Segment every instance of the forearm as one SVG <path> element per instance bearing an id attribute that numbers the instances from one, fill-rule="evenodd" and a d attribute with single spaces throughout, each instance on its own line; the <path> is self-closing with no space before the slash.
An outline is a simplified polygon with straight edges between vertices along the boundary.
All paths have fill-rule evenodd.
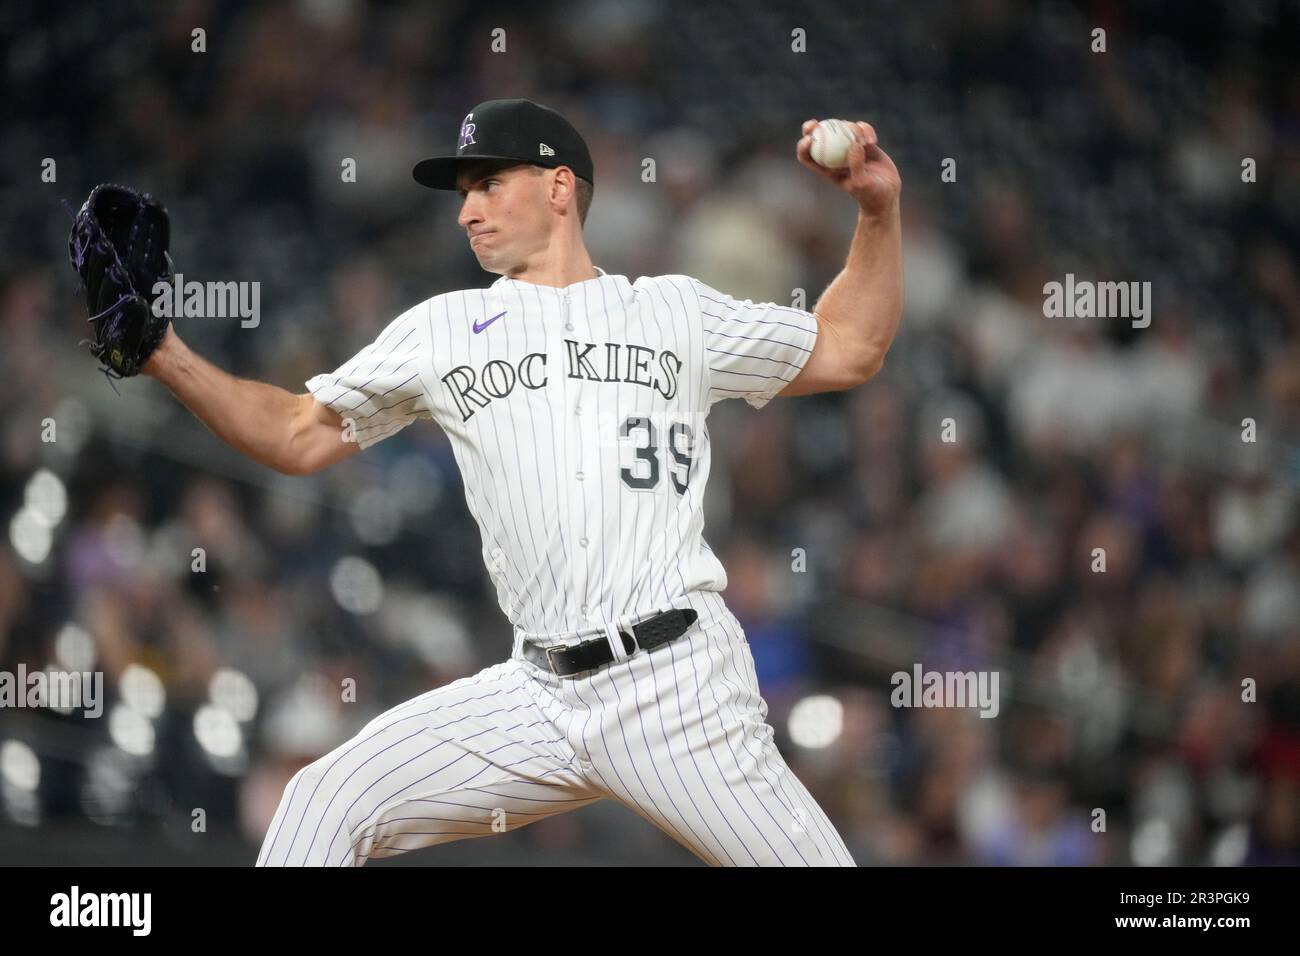
<path id="1" fill-rule="evenodd" d="M 163 342 L 142 369 L 143 373 L 154 377 L 164 384 L 180 402 L 221 439 L 243 454 L 278 471 L 295 474 L 311 470 L 301 439 L 302 396 L 269 384 L 238 378 L 222 370 L 190 349 L 169 329 Z"/>
<path id="2" fill-rule="evenodd" d="M 848 360 L 868 378 L 879 369 L 893 341 L 901 319 L 904 297 L 901 220 L 896 201 L 888 212 L 878 217 L 860 213 L 845 267 L 830 284 L 815 306 L 814 312 L 833 327 L 837 340 L 848 353 Z"/>

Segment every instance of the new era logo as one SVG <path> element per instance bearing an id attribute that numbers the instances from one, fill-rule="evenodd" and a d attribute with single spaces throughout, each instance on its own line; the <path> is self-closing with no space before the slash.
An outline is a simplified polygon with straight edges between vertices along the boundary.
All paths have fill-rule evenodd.
<path id="1" fill-rule="evenodd" d="M 544 156 L 554 156 L 556 151 L 544 143 L 539 143 L 539 155 Z"/>

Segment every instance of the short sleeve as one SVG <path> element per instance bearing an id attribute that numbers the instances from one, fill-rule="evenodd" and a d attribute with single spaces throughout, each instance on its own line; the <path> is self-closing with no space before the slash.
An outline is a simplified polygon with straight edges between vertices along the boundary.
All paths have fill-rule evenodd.
<path id="1" fill-rule="evenodd" d="M 704 333 L 705 356 L 710 369 L 710 403 L 729 398 L 744 398 L 753 408 L 761 408 L 795 378 L 811 356 L 818 331 L 817 318 L 812 313 L 771 303 L 756 304 L 750 300 L 739 301 L 691 277 L 690 281 L 698 298 Z"/>
<path id="2" fill-rule="evenodd" d="M 420 376 L 426 347 L 423 331 L 417 319 L 417 310 L 413 309 L 393 320 L 372 343 L 332 373 L 317 375 L 306 382 L 307 389 L 320 402 L 353 423 L 358 444 L 364 449 L 396 433 L 416 419 L 432 417 Z"/>

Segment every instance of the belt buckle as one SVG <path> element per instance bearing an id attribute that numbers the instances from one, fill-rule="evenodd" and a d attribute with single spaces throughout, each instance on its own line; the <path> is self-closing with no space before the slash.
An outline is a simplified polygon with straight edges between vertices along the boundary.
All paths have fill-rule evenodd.
<path id="1" fill-rule="evenodd" d="M 551 646 L 545 649 L 545 656 L 553 674 L 557 676 L 566 676 L 561 674 L 554 661 L 552 655 L 554 651 L 567 649 L 564 644 Z"/>

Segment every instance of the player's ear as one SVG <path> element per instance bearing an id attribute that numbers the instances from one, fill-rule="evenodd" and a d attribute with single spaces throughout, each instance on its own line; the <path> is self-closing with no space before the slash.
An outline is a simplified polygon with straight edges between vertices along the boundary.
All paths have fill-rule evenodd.
<path id="1" fill-rule="evenodd" d="M 550 195 L 550 201 L 557 205 L 575 202 L 576 179 L 572 171 L 568 166 L 561 166 L 547 172 L 551 176 Z"/>

